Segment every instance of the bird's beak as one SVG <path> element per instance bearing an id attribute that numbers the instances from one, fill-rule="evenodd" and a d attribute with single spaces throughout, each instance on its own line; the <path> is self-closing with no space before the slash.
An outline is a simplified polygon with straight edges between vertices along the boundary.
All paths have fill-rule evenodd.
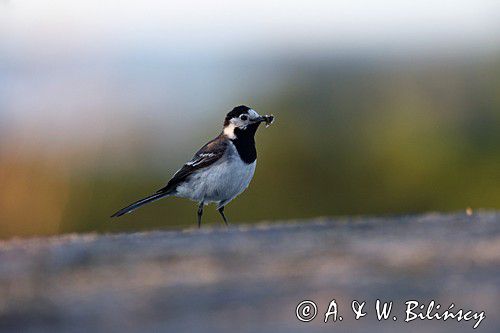
<path id="1" fill-rule="evenodd" d="M 274 120 L 274 116 L 272 115 L 263 115 L 265 116 L 260 116 L 252 120 L 253 123 L 260 123 L 265 122 L 266 124 L 266 126 L 268 126 L 272 124 Z"/>

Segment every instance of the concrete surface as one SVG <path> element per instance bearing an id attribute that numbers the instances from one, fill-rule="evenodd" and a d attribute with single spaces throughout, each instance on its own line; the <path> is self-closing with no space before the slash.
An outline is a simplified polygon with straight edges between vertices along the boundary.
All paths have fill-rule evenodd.
<path id="1" fill-rule="evenodd" d="M 405 301 L 416 300 L 425 303 L 435 300 L 446 310 L 452 302 L 456 309 L 485 311 L 485 317 L 475 332 L 500 332 L 500 248 L 500 213 L 486 211 L 472 214 L 433 214 L 400 217 L 319 219 L 247 226 L 232 226 L 229 230 L 211 229 L 107 235 L 92 234 L 5 241 L 0 242 L 0 331 L 5 332 L 347 332 L 357 331 L 376 332 L 471 332 L 475 321 L 415 320 L 405 324 Z M 310 323 L 300 322 L 296 317 L 296 306 L 305 299 L 316 301 L 318 316 Z M 374 307 L 377 299 L 394 302 L 390 320 L 376 321 Z M 329 303 L 335 298 L 342 321 L 324 323 L 323 319 Z M 356 321 L 350 307 L 353 300 L 366 301 L 366 316 Z"/>

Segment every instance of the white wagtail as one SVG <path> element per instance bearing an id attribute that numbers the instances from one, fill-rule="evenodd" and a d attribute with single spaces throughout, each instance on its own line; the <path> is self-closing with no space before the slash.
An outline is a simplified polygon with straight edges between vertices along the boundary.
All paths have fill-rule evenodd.
<path id="1" fill-rule="evenodd" d="M 268 127 L 274 120 L 274 116 L 261 116 L 251 108 L 242 105 L 236 107 L 226 115 L 222 133 L 202 147 L 189 162 L 185 163 L 173 176 L 168 183 L 154 194 L 138 201 L 116 212 L 112 217 L 117 217 L 131 212 L 141 206 L 165 197 L 172 196 L 187 198 L 199 203 L 198 210 L 198 226 L 200 228 L 204 205 L 211 203 L 217 203 L 217 208 L 223 219 L 225 224 L 229 225 L 224 214 L 224 207 L 247 188 L 254 174 L 257 155 L 254 136 L 260 124 L 264 121 Z"/>

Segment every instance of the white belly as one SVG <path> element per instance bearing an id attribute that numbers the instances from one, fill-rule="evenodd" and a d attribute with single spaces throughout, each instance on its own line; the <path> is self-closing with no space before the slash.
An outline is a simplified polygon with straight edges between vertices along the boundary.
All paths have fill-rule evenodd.
<path id="1" fill-rule="evenodd" d="M 246 189 L 249 185 L 255 171 L 256 165 L 256 161 L 250 164 L 244 163 L 237 154 L 229 153 L 214 164 L 198 172 L 190 177 L 188 182 L 178 186 L 176 195 L 180 197 L 188 198 L 198 202 L 210 203 L 211 202 L 216 202 L 221 206 L 225 205 Z"/>

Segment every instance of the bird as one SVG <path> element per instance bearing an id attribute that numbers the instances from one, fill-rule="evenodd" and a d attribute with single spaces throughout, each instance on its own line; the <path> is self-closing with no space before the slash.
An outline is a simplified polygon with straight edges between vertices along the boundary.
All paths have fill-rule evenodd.
<path id="1" fill-rule="evenodd" d="M 161 188 L 153 194 L 135 202 L 116 212 L 110 217 L 118 217 L 131 212 L 144 205 L 170 196 L 190 199 L 198 203 L 197 220 L 199 229 L 201 226 L 204 206 L 214 202 L 226 226 L 228 226 L 228 220 L 224 213 L 225 206 L 243 192 L 249 185 L 255 173 L 257 156 L 255 141 L 255 134 L 261 123 L 265 123 L 268 128 L 274 121 L 274 115 L 261 116 L 253 109 L 244 105 L 234 107 L 225 117 L 222 130 L 217 137 L 207 143 L 195 153 L 192 159 L 184 164 L 172 177 L 165 186 Z"/>

